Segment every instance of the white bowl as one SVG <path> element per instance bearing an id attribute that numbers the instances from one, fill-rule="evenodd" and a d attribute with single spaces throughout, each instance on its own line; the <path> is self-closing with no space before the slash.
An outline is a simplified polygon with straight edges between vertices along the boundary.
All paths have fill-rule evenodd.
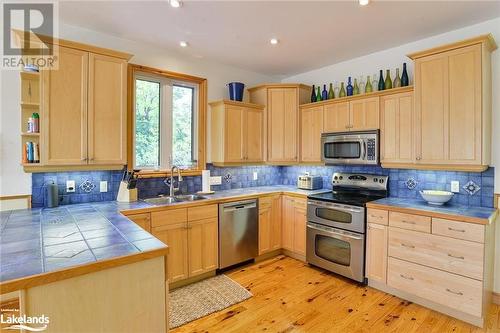
<path id="1" fill-rule="evenodd" d="M 435 205 L 442 205 L 449 201 L 452 197 L 453 197 L 454 193 L 446 191 L 432 190 L 422 190 L 424 191 L 420 191 L 422 198 L 430 204 Z"/>

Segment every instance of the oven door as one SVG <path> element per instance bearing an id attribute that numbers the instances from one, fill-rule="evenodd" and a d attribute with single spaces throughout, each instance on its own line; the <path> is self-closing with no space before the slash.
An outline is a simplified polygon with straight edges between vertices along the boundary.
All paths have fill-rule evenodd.
<path id="1" fill-rule="evenodd" d="M 357 281 L 364 282 L 364 250 L 365 242 L 364 235 L 341 230 L 320 225 L 308 221 L 307 228 L 306 261 L 311 264 L 328 270 Z"/>
<path id="2" fill-rule="evenodd" d="M 361 233 L 365 233 L 365 208 L 361 207 L 341 204 L 309 199 L 307 207 L 307 217 L 308 221 L 332 227 Z"/>
<path id="3" fill-rule="evenodd" d="M 352 136 L 346 135 L 342 136 L 338 135 L 328 135 L 326 136 L 322 136 L 322 158 L 325 163 L 334 164 L 365 164 L 366 160 L 366 155 L 367 149 L 365 140 L 357 136 Z"/>

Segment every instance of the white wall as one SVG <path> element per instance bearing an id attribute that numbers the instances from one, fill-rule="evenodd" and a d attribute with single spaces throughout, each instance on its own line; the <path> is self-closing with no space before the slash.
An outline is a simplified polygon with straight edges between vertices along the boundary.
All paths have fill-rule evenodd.
<path id="1" fill-rule="evenodd" d="M 411 79 L 413 76 L 413 62 L 405 55 L 413 52 L 487 33 L 492 33 L 496 41 L 500 45 L 500 17 L 485 22 L 413 42 L 353 59 L 285 78 L 281 82 L 298 82 L 308 84 L 326 84 L 337 81 L 346 80 L 348 76 L 356 77 L 377 74 L 379 69 L 386 69 L 393 69 L 392 75 L 394 75 L 394 68 L 401 67 L 404 61 L 408 64 Z M 493 109 L 492 166 L 495 166 L 495 192 L 500 194 L 500 49 L 492 53 Z M 496 227 L 496 251 L 497 255 L 495 269 L 495 291 L 500 293 L 500 225 Z M 500 218 L 496 221 L 500 222 Z"/>
<path id="2" fill-rule="evenodd" d="M 233 81 L 240 81 L 250 86 L 266 82 L 277 82 L 277 78 L 193 57 L 170 50 L 163 49 L 153 45 L 133 41 L 60 23 L 60 38 L 117 50 L 130 53 L 134 55 L 130 62 L 137 64 L 208 78 L 208 102 L 228 97 L 226 84 Z M 21 194 L 31 194 L 31 174 L 25 174 L 19 164 L 21 157 L 21 140 L 19 135 L 20 129 L 20 79 L 17 71 L 0 71 L 2 85 L 0 97 L 1 127 L 0 158 L 0 195 Z"/>

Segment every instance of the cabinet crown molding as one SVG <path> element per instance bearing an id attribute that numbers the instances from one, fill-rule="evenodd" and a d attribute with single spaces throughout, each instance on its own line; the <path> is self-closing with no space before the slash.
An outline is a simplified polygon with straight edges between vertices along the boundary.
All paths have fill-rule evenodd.
<path id="1" fill-rule="evenodd" d="M 214 101 L 207 103 L 212 107 L 220 105 L 230 105 L 243 107 L 259 109 L 263 109 L 266 107 L 263 105 L 245 102 L 242 102 L 230 100 L 223 99 L 225 100 L 222 100 Z"/>

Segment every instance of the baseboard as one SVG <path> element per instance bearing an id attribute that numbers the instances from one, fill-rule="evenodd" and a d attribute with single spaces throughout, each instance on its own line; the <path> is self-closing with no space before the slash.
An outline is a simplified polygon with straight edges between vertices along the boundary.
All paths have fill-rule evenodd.
<path id="1" fill-rule="evenodd" d="M 500 293 L 493 292 L 492 295 L 492 302 L 495 304 L 500 305 Z"/>
<path id="2" fill-rule="evenodd" d="M 170 291 L 174 289 L 188 285 L 205 279 L 216 275 L 216 270 L 208 272 L 199 275 L 182 280 L 171 283 L 169 283 L 169 289 Z"/>
<path id="3" fill-rule="evenodd" d="M 259 262 L 267 260 L 277 256 L 283 253 L 282 249 L 278 249 L 258 256 L 255 260 L 256 263 Z"/>
<path id="4" fill-rule="evenodd" d="M 304 255 L 298 254 L 288 250 L 284 249 L 282 249 L 282 253 L 285 255 L 295 259 L 299 260 L 303 262 L 306 262 L 306 257 Z"/>

